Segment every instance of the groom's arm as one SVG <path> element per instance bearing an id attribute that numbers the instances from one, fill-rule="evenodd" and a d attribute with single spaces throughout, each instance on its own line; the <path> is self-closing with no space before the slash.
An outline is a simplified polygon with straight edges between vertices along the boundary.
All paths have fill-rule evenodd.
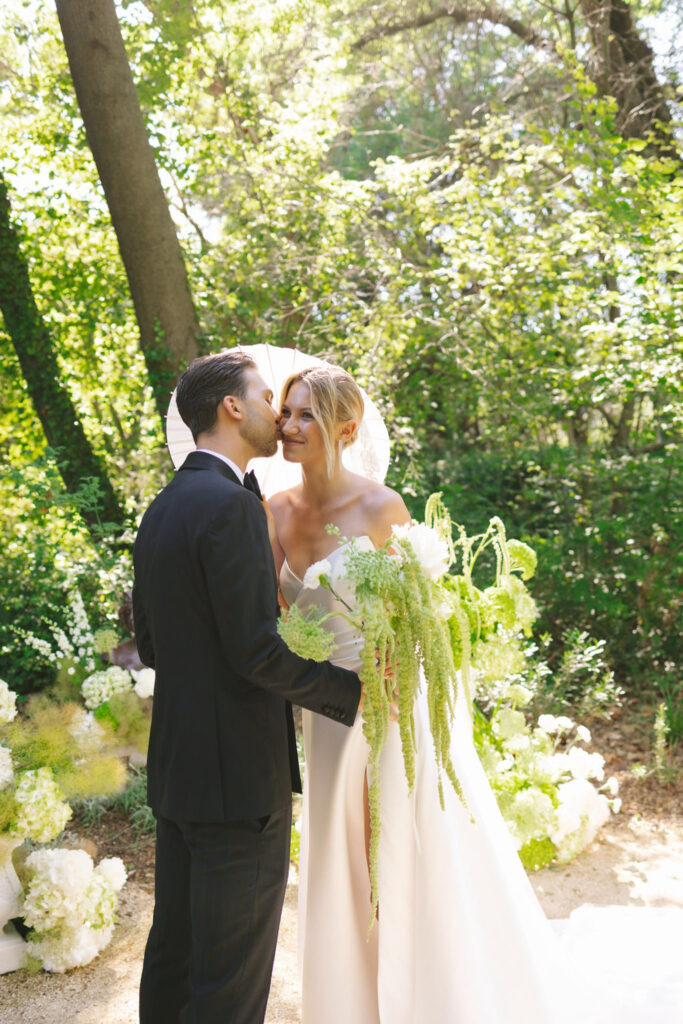
<path id="1" fill-rule="evenodd" d="M 318 663 L 298 657 L 287 646 L 277 632 L 277 587 L 265 515 L 254 496 L 246 491 L 233 497 L 220 511 L 200 541 L 200 556 L 224 655 L 227 661 L 240 676 L 295 703 L 349 725 L 353 724 L 360 699 L 360 681 L 356 674 L 326 662 Z"/>
<path id="2" fill-rule="evenodd" d="M 155 656 L 147 619 L 139 587 L 134 582 L 132 595 L 135 638 L 136 647 L 141 660 L 145 665 L 151 668 L 155 668 Z"/>

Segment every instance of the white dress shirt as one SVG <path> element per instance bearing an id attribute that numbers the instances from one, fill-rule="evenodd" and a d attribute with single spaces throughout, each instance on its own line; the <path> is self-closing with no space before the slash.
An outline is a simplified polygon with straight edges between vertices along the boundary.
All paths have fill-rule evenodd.
<path id="1" fill-rule="evenodd" d="M 196 449 L 196 451 L 200 451 L 214 456 L 220 459 L 228 465 L 236 475 L 242 485 L 244 482 L 244 471 L 239 468 L 230 458 L 214 450 L 204 449 Z"/>

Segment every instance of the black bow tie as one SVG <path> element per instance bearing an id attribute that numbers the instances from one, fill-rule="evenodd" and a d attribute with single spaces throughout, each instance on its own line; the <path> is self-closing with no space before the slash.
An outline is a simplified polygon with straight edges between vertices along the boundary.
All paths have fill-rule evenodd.
<path id="1" fill-rule="evenodd" d="M 254 493 L 262 501 L 262 495 L 258 480 L 254 472 L 255 471 L 250 471 L 245 474 L 243 482 L 243 486 Z"/>

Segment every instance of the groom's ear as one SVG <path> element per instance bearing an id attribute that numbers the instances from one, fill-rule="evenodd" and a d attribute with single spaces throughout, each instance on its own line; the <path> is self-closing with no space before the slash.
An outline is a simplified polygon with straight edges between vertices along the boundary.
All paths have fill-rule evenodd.
<path id="1" fill-rule="evenodd" d="M 244 412 L 242 404 L 239 399 L 231 395 L 225 395 L 221 401 L 220 406 L 229 421 L 241 421 L 244 417 Z"/>

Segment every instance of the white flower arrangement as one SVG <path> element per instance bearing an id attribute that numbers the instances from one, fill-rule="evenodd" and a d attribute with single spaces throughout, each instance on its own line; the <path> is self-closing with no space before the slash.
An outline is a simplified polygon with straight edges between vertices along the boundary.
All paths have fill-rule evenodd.
<path id="1" fill-rule="evenodd" d="M 0 723 L 9 723 L 16 717 L 16 694 L 12 691 L 4 680 L 0 680 Z"/>
<path id="2" fill-rule="evenodd" d="M 479 713 L 475 737 L 481 761 L 525 867 L 537 868 L 554 861 L 565 863 L 572 859 L 594 839 L 599 829 L 609 818 L 610 810 L 618 812 L 621 801 L 608 799 L 608 795 L 614 797 L 618 790 L 617 780 L 612 776 L 599 790 L 592 780 L 599 784 L 604 778 L 604 758 L 598 753 L 590 752 L 575 744 L 591 742 L 590 730 L 576 725 L 566 716 L 541 715 L 535 728 L 530 727 L 521 712 L 507 706 L 503 702 L 496 708 L 488 722 Z M 508 701 L 515 695 L 508 690 L 502 691 Z M 568 742 L 566 749 L 557 749 L 560 742 Z"/>
<path id="3" fill-rule="evenodd" d="M 138 670 L 129 670 L 135 682 L 134 689 L 138 697 L 142 700 L 153 697 L 154 693 L 155 679 L 155 671 L 151 668 L 145 668 Z"/>
<path id="4" fill-rule="evenodd" d="M 52 849 L 35 851 L 27 859 L 28 880 L 25 891 L 23 911 L 26 925 L 31 929 L 28 939 L 29 952 L 41 961 L 44 969 L 53 972 L 61 972 L 87 964 L 104 949 L 112 937 L 118 893 L 126 879 L 125 869 L 120 858 L 105 858 L 96 868 L 89 854 L 81 850 Z"/>
<path id="5" fill-rule="evenodd" d="M 25 771 L 19 775 L 14 795 L 17 808 L 17 816 L 10 833 L 19 836 L 28 836 L 37 842 L 44 843 L 52 840 L 62 831 L 72 814 L 69 804 L 64 801 L 61 792 L 54 779 L 51 769 L 46 767 Z"/>
<path id="6" fill-rule="evenodd" d="M 86 707 L 92 711 L 108 700 L 115 694 L 131 690 L 133 685 L 130 673 L 126 670 L 118 666 L 112 666 L 106 669 L 94 672 L 84 680 L 81 687 Z"/>

